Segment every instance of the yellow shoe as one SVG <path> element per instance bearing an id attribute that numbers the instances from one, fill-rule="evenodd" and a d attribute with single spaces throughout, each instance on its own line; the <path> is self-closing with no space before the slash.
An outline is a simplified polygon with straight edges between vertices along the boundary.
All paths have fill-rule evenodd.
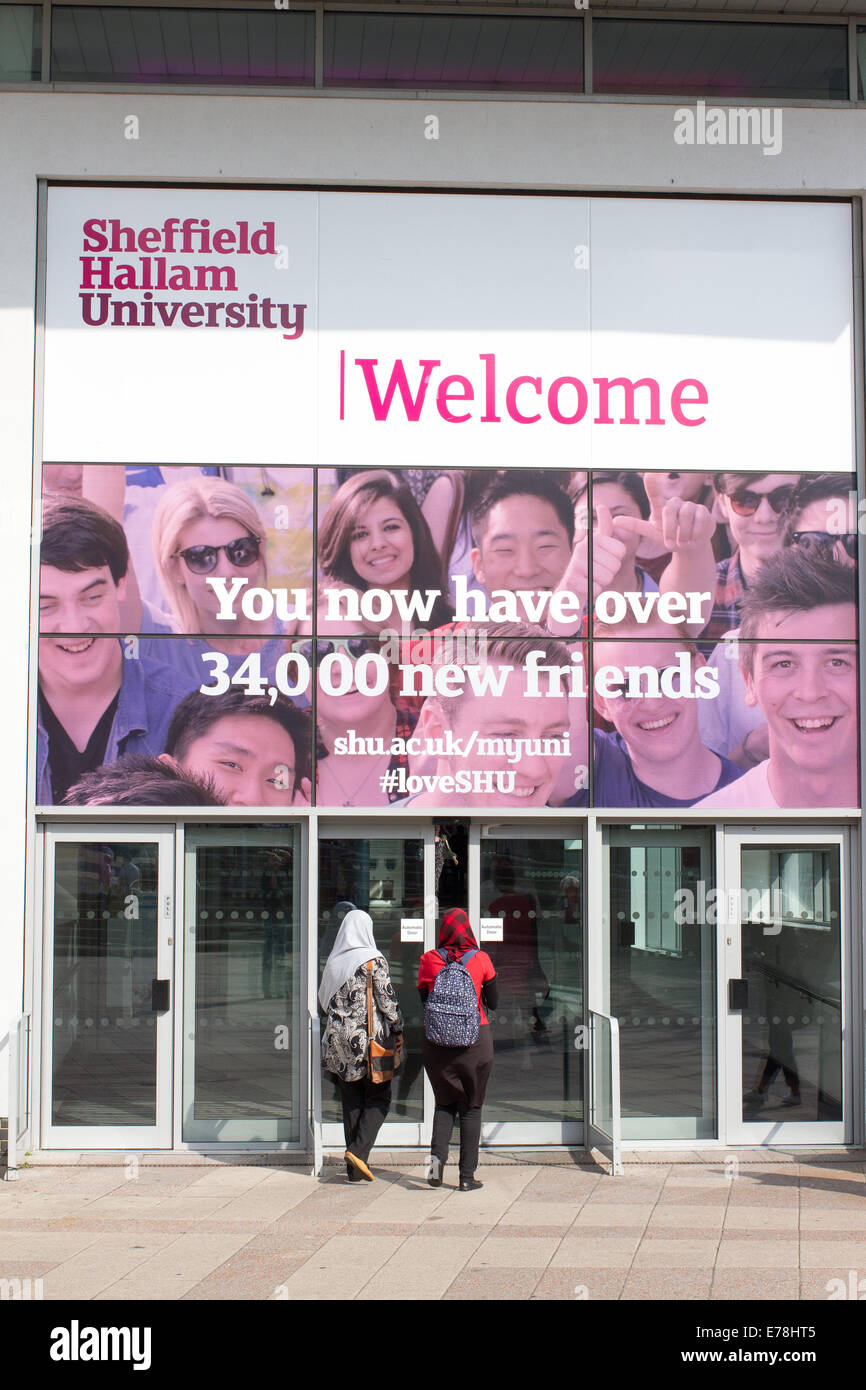
<path id="1" fill-rule="evenodd" d="M 347 1162 L 355 1167 L 362 1177 L 369 1181 L 374 1181 L 374 1176 L 365 1162 L 347 1149 L 345 1153 L 345 1158 Z"/>

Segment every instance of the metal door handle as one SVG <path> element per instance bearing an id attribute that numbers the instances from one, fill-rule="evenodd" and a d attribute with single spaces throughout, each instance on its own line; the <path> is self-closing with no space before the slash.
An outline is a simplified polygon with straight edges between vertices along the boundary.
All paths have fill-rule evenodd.
<path id="1" fill-rule="evenodd" d="M 170 1010 L 171 998 L 171 979 L 158 979 L 154 978 L 152 984 L 152 1010 L 156 1013 L 162 1013 Z"/>
<path id="2" fill-rule="evenodd" d="M 732 1011 L 745 1009 L 748 1005 L 748 981 L 743 978 L 738 978 L 734 979 L 729 979 L 729 1009 Z"/>

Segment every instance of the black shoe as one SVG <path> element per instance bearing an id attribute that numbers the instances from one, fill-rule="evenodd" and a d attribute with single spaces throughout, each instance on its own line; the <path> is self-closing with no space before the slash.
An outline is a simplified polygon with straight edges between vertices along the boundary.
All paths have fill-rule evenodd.
<path id="1" fill-rule="evenodd" d="M 475 1179 L 474 1177 L 468 1178 L 461 1177 L 459 1181 L 459 1192 L 467 1192 L 477 1190 L 483 1188 L 483 1183 Z"/>
<path id="2" fill-rule="evenodd" d="M 442 1186 L 442 1177 L 444 1165 L 440 1159 L 433 1155 L 431 1155 L 428 1165 L 427 1174 L 427 1181 L 430 1186 L 436 1188 Z"/>

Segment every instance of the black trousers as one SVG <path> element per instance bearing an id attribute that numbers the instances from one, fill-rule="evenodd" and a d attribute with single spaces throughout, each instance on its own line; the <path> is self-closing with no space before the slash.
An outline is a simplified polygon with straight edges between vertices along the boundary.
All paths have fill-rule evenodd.
<path id="1" fill-rule="evenodd" d="M 468 1179 L 473 1177 L 478 1163 L 482 1116 L 481 1106 L 471 1107 L 454 1102 L 446 1105 L 437 1104 L 435 1108 L 432 1131 L 431 1153 L 443 1163 L 447 1163 L 450 1140 L 455 1119 L 459 1113 L 460 1125 L 459 1177 Z"/>
<path id="2" fill-rule="evenodd" d="M 346 1148 L 366 1163 L 381 1126 L 389 1111 L 391 1100 L 391 1082 L 373 1083 L 366 1078 L 351 1083 L 338 1078 L 341 1097 Z"/>

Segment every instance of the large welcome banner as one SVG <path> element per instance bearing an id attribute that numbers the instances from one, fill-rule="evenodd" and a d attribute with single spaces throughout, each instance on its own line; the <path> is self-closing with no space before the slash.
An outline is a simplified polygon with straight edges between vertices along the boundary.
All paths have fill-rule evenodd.
<path id="1" fill-rule="evenodd" d="M 858 804 L 855 577 L 861 514 L 853 479 L 852 236 L 849 205 L 708 200 L 64 187 L 49 190 L 46 269 L 37 793 L 40 803 L 529 809 L 585 806 L 846 807 Z"/>

